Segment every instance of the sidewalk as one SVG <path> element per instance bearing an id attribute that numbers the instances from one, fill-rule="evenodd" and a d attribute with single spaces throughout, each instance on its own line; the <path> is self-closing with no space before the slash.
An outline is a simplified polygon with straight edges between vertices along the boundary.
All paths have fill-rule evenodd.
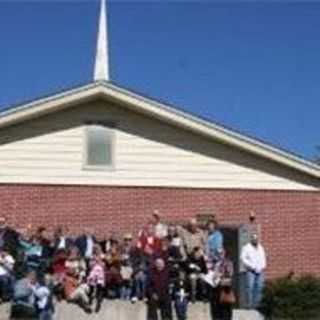
<path id="1" fill-rule="evenodd" d="M 85 320 L 89 319 L 96 320 L 102 320 L 106 319 L 111 320 L 146 320 L 146 308 L 145 304 L 140 302 L 132 305 L 130 302 L 122 301 L 105 301 L 98 315 L 93 313 L 94 314 L 89 315 L 83 312 L 78 306 L 62 302 L 57 305 L 56 311 L 54 319 L 57 320 Z M 188 319 L 193 320 L 211 320 L 208 304 L 197 303 L 189 306 Z M 239 310 L 235 310 L 233 316 L 233 320 L 264 320 L 256 311 Z M 10 305 L 2 305 L 0 308 L 0 320 L 8 320 Z"/>

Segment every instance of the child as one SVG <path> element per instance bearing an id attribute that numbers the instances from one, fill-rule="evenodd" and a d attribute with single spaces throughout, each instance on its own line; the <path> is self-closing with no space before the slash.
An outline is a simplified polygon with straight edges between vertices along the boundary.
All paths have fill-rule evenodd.
<path id="1" fill-rule="evenodd" d="M 89 274 L 87 280 L 89 287 L 89 292 L 90 304 L 92 304 L 93 298 L 95 293 L 96 301 L 96 305 L 95 312 L 97 313 L 100 311 L 101 305 L 103 298 L 106 279 L 105 278 L 105 266 L 102 260 L 102 258 L 100 254 L 96 254 L 93 258 L 90 263 L 90 269 Z"/>

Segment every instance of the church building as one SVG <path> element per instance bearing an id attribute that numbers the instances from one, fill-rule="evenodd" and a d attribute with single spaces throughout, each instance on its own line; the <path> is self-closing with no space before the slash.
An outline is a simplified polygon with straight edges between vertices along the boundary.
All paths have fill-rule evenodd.
<path id="1" fill-rule="evenodd" d="M 255 212 L 261 235 L 268 257 L 268 277 L 275 277 L 292 272 L 299 273 L 320 273 L 320 167 L 314 163 L 260 141 L 187 113 L 181 110 L 113 84 L 109 77 L 109 61 L 106 7 L 105 0 L 102 1 L 99 23 L 95 69 L 92 83 L 23 104 L 0 113 L 0 215 L 5 216 L 11 224 L 20 227 L 45 225 L 51 228 L 60 225 L 67 225 L 72 232 L 81 232 L 85 226 L 93 227 L 98 235 L 108 235 L 112 231 L 120 235 L 126 231 L 134 233 L 149 220 L 155 209 L 159 212 L 163 220 L 168 222 L 187 221 L 194 216 L 215 215 L 221 225 L 227 229 L 240 230 L 242 225 L 248 223 L 250 212 Z"/>

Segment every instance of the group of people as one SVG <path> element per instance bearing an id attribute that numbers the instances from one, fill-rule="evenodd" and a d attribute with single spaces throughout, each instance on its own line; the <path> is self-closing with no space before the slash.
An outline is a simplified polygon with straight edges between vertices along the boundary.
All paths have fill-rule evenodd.
<path id="1" fill-rule="evenodd" d="M 36 229 L 15 230 L 7 225 L 6 219 L 0 217 L 0 302 L 12 302 L 11 319 L 26 318 L 44 320 L 53 320 L 55 304 L 64 299 L 68 302 L 78 304 L 86 313 L 99 312 L 104 299 L 122 299 L 134 303 L 142 299 L 147 305 L 147 320 L 158 320 L 158 310 L 163 320 L 171 320 L 174 311 L 178 320 L 186 320 L 188 316 L 188 305 L 197 301 L 209 302 L 213 319 L 228 320 L 232 318 L 232 307 L 236 301 L 233 285 L 234 266 L 224 245 L 224 238 L 216 220 L 211 220 L 201 229 L 196 219 L 191 219 L 186 226 L 168 225 L 162 222 L 158 214 L 154 213 L 148 224 L 142 228 L 135 238 L 129 233 L 120 238 L 113 234 L 103 239 L 97 239 L 90 228 L 84 228 L 83 234 L 79 236 L 71 235 L 67 228 L 58 227 L 52 236 L 44 226 Z M 259 305 L 263 283 L 263 272 L 266 266 L 265 253 L 256 234 L 252 234 L 250 242 L 242 248 L 241 261 L 246 271 L 247 283 L 248 306 L 253 309 Z"/>

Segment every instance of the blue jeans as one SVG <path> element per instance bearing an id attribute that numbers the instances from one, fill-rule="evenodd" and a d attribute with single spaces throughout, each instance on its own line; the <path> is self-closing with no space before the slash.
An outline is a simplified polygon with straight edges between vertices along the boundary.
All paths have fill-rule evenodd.
<path id="1" fill-rule="evenodd" d="M 178 297 L 177 297 L 174 302 L 174 304 L 176 315 L 178 320 L 186 320 L 187 318 L 187 311 L 188 303 L 187 299 L 182 299 Z"/>
<path id="2" fill-rule="evenodd" d="M 42 310 L 44 311 L 40 311 L 39 314 L 39 320 L 53 320 L 53 312 L 50 310 Z"/>
<path id="3" fill-rule="evenodd" d="M 252 272 L 247 270 L 246 275 L 246 288 L 247 306 L 250 308 L 256 308 L 259 306 L 262 296 L 262 292 L 264 285 L 264 276 L 263 272 L 259 273 Z"/>
<path id="4" fill-rule="evenodd" d="M 124 283 L 121 288 L 120 291 L 120 298 L 123 300 L 130 300 L 132 292 L 132 288 L 130 283 L 128 282 L 129 283 Z"/>
<path id="5" fill-rule="evenodd" d="M 140 272 L 135 276 L 133 286 L 133 295 L 139 299 L 144 299 L 146 296 L 146 289 L 147 277 L 145 273 L 144 272 Z"/>

